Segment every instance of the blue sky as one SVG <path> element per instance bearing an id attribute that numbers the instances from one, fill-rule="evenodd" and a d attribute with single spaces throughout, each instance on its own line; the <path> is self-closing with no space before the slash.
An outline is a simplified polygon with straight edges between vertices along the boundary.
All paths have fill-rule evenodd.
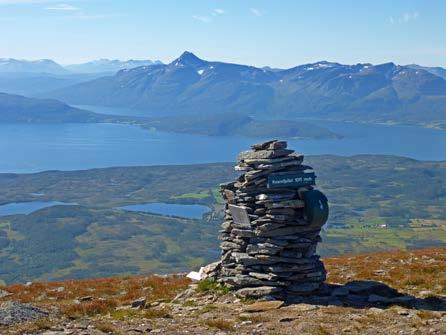
<path id="1" fill-rule="evenodd" d="M 154 1 L 148 0 L 70 0 L 59 1 L 45 0 L 0 0 L 0 58 L 14 58 L 31 59 L 50 58 L 62 63 L 76 63 L 98 58 L 141 59 L 158 59 L 168 62 L 179 56 L 185 50 L 192 51 L 201 58 L 262 66 L 285 67 L 322 60 L 350 63 L 366 62 L 377 63 L 392 61 L 399 64 L 415 63 L 432 66 L 446 66 L 446 0 L 376 0 L 372 1 L 352 0 L 227 0 L 223 1 L 201 0 Z"/>

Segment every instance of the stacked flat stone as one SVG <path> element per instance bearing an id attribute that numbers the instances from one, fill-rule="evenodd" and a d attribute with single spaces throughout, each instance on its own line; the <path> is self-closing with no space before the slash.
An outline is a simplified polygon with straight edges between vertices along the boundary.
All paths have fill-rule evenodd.
<path id="1" fill-rule="evenodd" d="M 312 168 L 303 164 L 303 156 L 287 148 L 287 142 L 274 140 L 265 143 L 253 145 L 252 150 L 243 152 L 239 155 L 236 170 L 244 172 L 236 181 L 220 185 L 225 204 L 225 218 L 220 231 L 222 257 L 218 267 L 218 281 L 235 289 L 237 295 L 242 296 L 279 298 L 283 299 L 312 294 L 318 291 L 327 276 L 323 264 L 315 254 L 317 243 L 321 241 L 320 234 L 321 226 L 314 226 L 307 220 L 303 194 L 314 188 L 310 186 L 295 188 L 267 188 L 268 175 L 284 172 L 307 172 Z M 246 208 L 248 223 L 235 220 L 233 208 Z"/>

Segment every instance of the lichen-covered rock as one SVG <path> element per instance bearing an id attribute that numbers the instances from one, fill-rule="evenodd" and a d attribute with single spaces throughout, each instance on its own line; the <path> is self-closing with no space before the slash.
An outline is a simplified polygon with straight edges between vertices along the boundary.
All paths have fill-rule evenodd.
<path id="1" fill-rule="evenodd" d="M 38 308 L 29 304 L 24 304 L 13 301 L 8 301 L 0 304 L 0 325 L 11 326 L 25 322 L 29 322 L 48 317 L 49 316 L 49 312 L 40 308 Z"/>

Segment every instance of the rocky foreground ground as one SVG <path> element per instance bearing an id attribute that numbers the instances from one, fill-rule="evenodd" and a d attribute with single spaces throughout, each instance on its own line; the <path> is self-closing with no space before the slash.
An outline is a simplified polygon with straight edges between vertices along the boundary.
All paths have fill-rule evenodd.
<path id="1" fill-rule="evenodd" d="M 231 291 L 209 280 L 193 284 L 183 276 L 160 276 L 99 279 L 44 283 L 30 283 L 3 287 L 0 291 L 0 334 L 205 334 L 391 334 L 446 334 L 446 248 L 403 251 L 346 257 L 328 258 L 323 260 L 328 271 L 328 295 L 303 299 L 302 303 L 286 305 L 279 301 L 257 301 L 237 298 Z"/>

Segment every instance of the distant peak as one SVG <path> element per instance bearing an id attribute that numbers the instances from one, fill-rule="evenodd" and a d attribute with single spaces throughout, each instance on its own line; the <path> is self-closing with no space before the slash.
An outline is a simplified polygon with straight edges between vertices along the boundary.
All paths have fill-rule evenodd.
<path id="1" fill-rule="evenodd" d="M 386 69 L 389 68 L 395 68 L 396 66 L 396 64 L 392 62 L 386 62 L 388 63 L 384 63 L 375 65 L 375 67 L 386 68 Z"/>
<path id="2" fill-rule="evenodd" d="M 391 73 L 397 69 L 397 65 L 392 62 L 388 62 L 388 63 L 379 64 L 374 66 L 375 69 L 381 72 L 386 74 L 390 74 Z"/>
<path id="3" fill-rule="evenodd" d="M 177 66 L 181 65 L 186 66 L 202 66 L 205 61 L 199 58 L 194 54 L 192 52 L 186 51 L 182 53 L 182 55 L 171 63 L 172 64 Z"/>
<path id="4" fill-rule="evenodd" d="M 186 60 L 188 59 L 201 60 L 201 59 L 197 57 L 194 53 L 188 51 L 184 51 L 180 57 L 179 58 L 179 59 Z"/>

